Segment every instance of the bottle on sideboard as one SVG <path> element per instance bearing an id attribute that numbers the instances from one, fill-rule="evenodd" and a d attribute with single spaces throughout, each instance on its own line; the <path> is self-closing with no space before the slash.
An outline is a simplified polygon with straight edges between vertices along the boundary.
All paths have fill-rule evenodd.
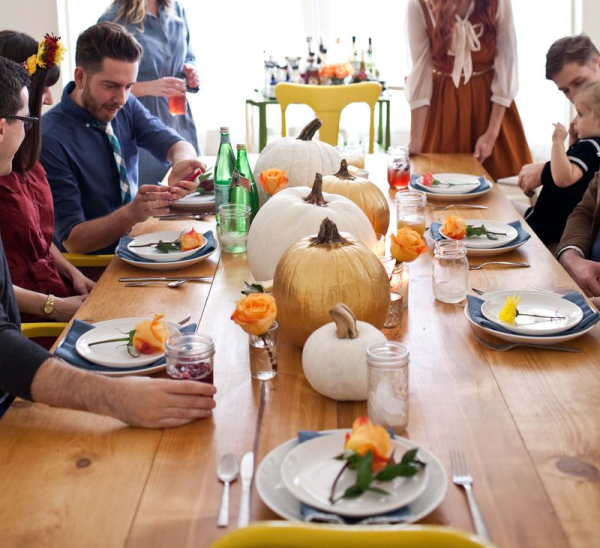
<path id="1" fill-rule="evenodd" d="M 230 140 L 229 127 L 220 127 L 220 144 L 216 161 L 214 174 L 215 184 L 215 206 L 217 214 L 217 223 L 219 223 L 218 213 L 218 209 L 221 204 L 229 203 L 230 199 L 230 187 L 236 161 Z"/>

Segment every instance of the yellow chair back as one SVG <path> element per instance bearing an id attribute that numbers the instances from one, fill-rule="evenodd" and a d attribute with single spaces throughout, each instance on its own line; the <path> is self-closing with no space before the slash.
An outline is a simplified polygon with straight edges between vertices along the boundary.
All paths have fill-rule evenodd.
<path id="1" fill-rule="evenodd" d="M 64 322 L 40 322 L 38 323 L 25 323 L 21 324 L 21 332 L 26 338 L 47 337 L 59 337 L 68 324 Z"/>
<path id="2" fill-rule="evenodd" d="M 113 254 L 95 255 L 91 255 L 75 253 L 63 253 L 63 255 L 73 266 L 80 267 L 106 267 L 116 255 Z"/>
<path id="3" fill-rule="evenodd" d="M 286 137 L 286 119 L 285 115 L 287 107 L 291 104 L 305 104 L 311 107 L 324 124 L 319 130 L 320 140 L 336 146 L 338 142 L 340 116 L 343 109 L 352 102 L 365 102 L 370 106 L 369 153 L 373 153 L 374 143 L 374 109 L 382 89 L 381 85 L 376 82 L 365 82 L 355 84 L 343 85 L 309 85 L 285 83 L 278 84 L 275 88 L 275 96 L 281 108 L 282 124 L 282 136 Z"/>
<path id="4" fill-rule="evenodd" d="M 474 536 L 454 529 L 436 526 L 407 526 L 402 528 L 386 526 L 346 526 L 299 524 L 283 521 L 257 522 L 246 528 L 235 530 L 220 538 L 212 544 L 210 548 L 304 548 L 308 547 L 349 548 L 363 548 L 367 546 L 376 546 L 380 548 L 460 548 L 493 548 L 493 545 Z"/>

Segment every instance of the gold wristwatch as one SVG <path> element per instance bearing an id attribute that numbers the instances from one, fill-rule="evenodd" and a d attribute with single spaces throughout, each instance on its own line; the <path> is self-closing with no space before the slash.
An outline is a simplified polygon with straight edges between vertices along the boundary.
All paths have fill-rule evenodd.
<path id="1" fill-rule="evenodd" d="M 49 294 L 45 304 L 44 303 L 43 310 L 44 316 L 49 319 L 54 309 L 55 298 L 53 294 Z"/>

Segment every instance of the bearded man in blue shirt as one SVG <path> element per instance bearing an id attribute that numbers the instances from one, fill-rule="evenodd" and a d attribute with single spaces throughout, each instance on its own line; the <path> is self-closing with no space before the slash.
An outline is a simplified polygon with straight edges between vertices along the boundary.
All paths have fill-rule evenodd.
<path id="1" fill-rule="evenodd" d="M 119 25 L 106 22 L 91 26 L 77 40 L 75 79 L 65 87 L 60 103 L 44 116 L 41 161 L 47 173 L 53 196 L 55 211 L 55 235 L 65 251 L 77 253 L 112 253 L 122 235 L 128 232 L 136 223 L 144 221 L 151 216 L 168 213 L 170 203 L 192 192 L 196 185 L 192 182 L 183 182 L 195 169 L 207 167 L 197 160 L 194 147 L 152 115 L 130 92 L 136 80 L 142 48 L 132 35 Z M 144 181 L 138 186 L 138 146 L 146 149 L 158 159 L 173 166 L 168 186 L 160 187 L 153 181 Z"/>

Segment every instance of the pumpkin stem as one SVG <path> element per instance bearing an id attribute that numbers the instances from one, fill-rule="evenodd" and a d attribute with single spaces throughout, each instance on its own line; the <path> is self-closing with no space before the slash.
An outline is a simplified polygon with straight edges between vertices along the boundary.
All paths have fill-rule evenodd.
<path id="1" fill-rule="evenodd" d="M 315 133 L 319 130 L 322 125 L 322 121 L 318 117 L 314 119 L 309 123 L 305 126 L 297 138 L 297 140 L 310 141 L 314 137 Z"/>
<path id="2" fill-rule="evenodd" d="M 352 245 L 352 243 L 340 235 L 335 223 L 326 217 L 321 223 L 318 235 L 315 237 L 311 238 L 310 246 L 320 246 L 341 247 L 347 245 Z"/>
<path id="3" fill-rule="evenodd" d="M 348 165 L 346 160 L 342 159 L 340 168 L 339 171 L 333 176 L 340 179 L 349 180 L 354 180 L 356 177 L 350 174 L 348 170 Z"/>
<path id="4" fill-rule="evenodd" d="M 327 206 L 327 203 L 323 195 L 322 190 L 322 174 L 316 173 L 314 182 L 310 193 L 304 200 L 307 204 L 315 205 L 321 207 Z"/>
<path id="5" fill-rule="evenodd" d="M 355 316 L 349 307 L 343 303 L 339 303 L 332 308 L 329 312 L 330 315 L 336 324 L 336 334 L 339 339 L 354 339 L 358 337 L 358 333 Z"/>

